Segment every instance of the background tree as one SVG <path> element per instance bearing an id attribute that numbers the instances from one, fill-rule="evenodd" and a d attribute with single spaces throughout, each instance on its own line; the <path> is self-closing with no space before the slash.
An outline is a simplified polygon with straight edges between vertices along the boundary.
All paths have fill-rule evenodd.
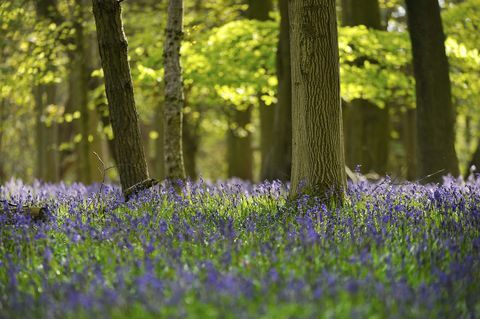
<path id="1" fill-rule="evenodd" d="M 168 18 L 164 51 L 165 89 L 165 109 L 164 137 L 165 145 L 164 149 L 165 161 L 165 170 L 166 178 L 171 179 L 185 179 L 185 171 L 183 159 L 182 140 L 182 124 L 184 101 L 184 90 L 182 80 L 182 71 L 180 63 L 180 51 L 183 34 L 183 0 L 170 0 L 168 8 Z"/>
<path id="2" fill-rule="evenodd" d="M 274 120 L 272 132 L 273 132 L 272 144 L 266 159 L 266 163 L 262 172 L 262 178 L 270 180 L 277 179 L 284 181 L 289 181 L 291 172 L 292 128 L 291 102 L 292 98 L 291 75 L 290 50 L 289 20 L 288 5 L 288 0 L 279 0 L 280 24 L 276 61 L 278 83 L 277 96 L 278 101 L 275 110 Z"/>
<path id="3" fill-rule="evenodd" d="M 344 114 L 345 149 L 346 163 L 352 169 L 361 164 L 360 171 L 364 173 L 375 172 L 381 175 L 385 175 L 387 171 L 387 163 L 388 161 L 390 132 L 388 102 L 381 108 L 370 101 L 362 98 L 358 98 L 344 104 Z M 378 0 L 342 0 L 342 24 L 345 26 L 358 26 L 362 25 L 368 28 L 379 30 L 383 28 L 381 23 L 380 6 Z M 363 68 L 364 62 L 378 64 L 377 58 L 359 57 L 354 63 Z"/>
<path id="4" fill-rule="evenodd" d="M 267 165 L 269 165 L 268 156 L 271 149 L 274 138 L 273 134 L 273 130 L 275 111 L 276 108 L 275 104 L 269 105 L 265 104 L 262 98 L 263 94 L 259 91 L 258 95 L 258 99 L 260 119 L 260 179 L 262 180 L 267 178 L 266 173 L 267 169 Z M 249 0 L 248 2 L 247 17 L 252 20 L 265 21 L 271 19 L 270 14 L 273 9 L 273 5 L 272 0 Z M 262 68 L 266 66 L 258 66 Z"/>
<path id="5" fill-rule="evenodd" d="M 451 88 L 449 73 L 449 65 L 445 50 L 445 36 L 443 29 L 438 0 L 406 0 L 409 32 L 412 45 L 414 71 L 416 86 L 418 158 L 418 167 L 420 176 L 436 175 L 425 181 L 441 181 L 441 175 L 449 173 L 457 177 L 459 173 L 458 162 L 454 146 L 455 140 L 455 112 L 452 105 Z"/>
<path id="6" fill-rule="evenodd" d="M 37 178 L 50 182 L 59 181 L 58 124 L 47 115 L 54 112 L 55 108 L 53 106 L 57 104 L 57 85 L 52 81 L 41 83 L 37 83 L 33 88 L 34 103 L 36 110 L 36 135 L 37 157 Z M 56 0 L 40 0 L 35 3 L 36 12 L 39 20 L 42 21 L 53 28 L 62 25 L 63 19 L 58 10 Z M 46 68 L 42 70 L 37 71 L 46 74 L 53 72 L 53 63 L 49 57 Z"/>
<path id="7" fill-rule="evenodd" d="M 292 77 L 293 90 L 292 95 L 292 122 L 293 134 L 292 181 L 291 196 L 294 197 L 301 193 L 306 193 L 341 202 L 346 180 L 343 147 L 342 118 L 340 95 L 339 62 L 336 11 L 335 0 L 294 0 L 289 2 L 291 49 Z"/>
<path id="8" fill-rule="evenodd" d="M 133 91 L 133 86 L 128 59 L 128 46 L 122 23 L 120 2 L 113 0 L 92 0 L 97 32 L 98 42 L 102 65 L 105 76 L 105 84 L 111 121 L 114 137 L 117 166 L 123 191 L 126 196 L 129 188 L 145 181 L 149 178 L 140 132 Z"/>

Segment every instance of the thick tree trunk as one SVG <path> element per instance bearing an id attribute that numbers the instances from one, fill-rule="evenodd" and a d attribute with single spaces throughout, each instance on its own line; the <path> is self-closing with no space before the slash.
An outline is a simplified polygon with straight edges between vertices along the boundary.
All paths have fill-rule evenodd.
<path id="1" fill-rule="evenodd" d="M 374 104 L 366 100 L 360 99 L 356 99 L 347 104 L 344 108 L 345 114 L 344 126 L 345 142 L 345 154 L 347 165 L 352 169 L 359 165 L 362 173 L 376 172 L 381 175 L 386 175 L 388 160 L 390 129 L 390 118 L 388 108 L 380 108 Z M 380 12 L 380 8 L 378 0 L 342 0 L 342 23 L 346 26 L 356 26 L 363 25 L 369 28 L 376 29 L 382 29 Z"/>
<path id="2" fill-rule="evenodd" d="M 289 18 L 288 9 L 288 0 L 279 0 L 280 14 L 281 14 L 280 31 L 277 55 L 277 66 L 278 88 L 277 96 L 278 100 L 275 110 L 272 145 L 267 157 L 267 163 L 264 171 L 262 175 L 264 179 L 272 180 L 277 179 L 284 181 L 289 181 L 291 172 L 292 132 L 292 96 L 291 75 L 290 52 Z"/>
<path id="3" fill-rule="evenodd" d="M 292 99 L 293 149 L 291 198 L 295 197 L 302 193 L 306 193 L 321 197 L 328 203 L 332 201 L 342 202 L 346 179 L 343 147 L 342 114 L 340 96 L 338 42 L 335 0 L 291 0 L 289 4 L 293 95 Z"/>
<path id="4" fill-rule="evenodd" d="M 253 160 L 252 139 L 252 135 L 247 126 L 251 123 L 252 106 L 246 110 L 242 111 L 236 109 L 232 111 L 232 115 L 230 119 L 230 126 L 227 138 L 227 147 L 228 177 L 230 178 L 235 177 L 246 180 L 253 180 Z"/>
<path id="5" fill-rule="evenodd" d="M 168 18 L 166 32 L 166 38 L 164 47 L 165 93 L 165 109 L 164 137 L 165 145 L 164 149 L 165 159 L 165 173 L 167 179 L 185 179 L 185 171 L 183 159 L 182 140 L 182 123 L 184 100 L 184 90 L 182 80 L 182 71 L 180 63 L 180 54 L 181 42 L 183 38 L 183 0 L 170 0 L 168 8 Z"/>
<path id="6" fill-rule="evenodd" d="M 443 30 L 438 0 L 406 0 L 409 32 L 412 44 L 414 71 L 416 84 L 417 122 L 418 146 L 418 169 L 421 178 L 434 174 L 433 176 L 423 181 L 428 182 L 441 182 L 442 176 L 449 173 L 455 176 L 459 174 L 458 162 L 454 146 L 455 136 L 455 113 L 452 105 L 451 88 L 449 73 L 449 66 L 444 46 L 445 36 Z"/>
<path id="7" fill-rule="evenodd" d="M 148 172 L 142 143 L 134 97 L 133 87 L 128 59 L 128 46 L 122 23 L 120 2 L 116 0 L 92 0 L 101 60 L 105 78 L 106 93 L 109 105 L 109 113 L 113 131 L 118 172 L 124 193 L 128 198 L 126 191 L 131 187 L 148 179 Z"/>

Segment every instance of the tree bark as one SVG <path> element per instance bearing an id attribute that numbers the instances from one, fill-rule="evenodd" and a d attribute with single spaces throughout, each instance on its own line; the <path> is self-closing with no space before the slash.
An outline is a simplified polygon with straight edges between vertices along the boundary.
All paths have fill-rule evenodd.
<path id="1" fill-rule="evenodd" d="M 183 37 L 183 0 L 170 0 L 168 8 L 168 18 L 166 32 L 166 38 L 164 47 L 165 93 L 165 109 L 164 137 L 165 145 L 164 149 L 165 161 L 165 172 L 166 178 L 172 180 L 185 178 L 185 171 L 183 159 L 182 140 L 182 129 L 184 98 L 184 90 L 182 80 L 182 71 L 180 63 L 180 50 Z"/>
<path id="2" fill-rule="evenodd" d="M 418 177 L 417 168 L 417 147 L 416 118 L 416 109 L 408 109 L 403 115 L 403 139 L 405 154 L 407 172 L 406 176 L 408 181 L 414 181 Z"/>
<path id="3" fill-rule="evenodd" d="M 91 184 L 93 180 L 93 169 L 91 159 L 93 156 L 89 136 L 93 136 L 90 132 L 90 113 L 88 107 L 88 83 L 89 73 L 87 45 L 85 40 L 84 29 L 82 24 L 85 19 L 83 0 L 75 0 L 75 16 L 73 22 L 73 29 L 75 33 L 73 39 L 75 48 L 70 54 L 70 69 L 69 94 L 69 107 L 73 111 L 79 111 L 81 116 L 77 124 L 77 132 L 81 135 L 81 139 L 77 147 L 77 180 L 85 184 Z"/>
<path id="4" fill-rule="evenodd" d="M 183 137 L 183 154 L 186 176 L 192 180 L 196 180 L 198 177 L 197 166 L 196 159 L 199 147 L 200 137 L 198 131 L 199 120 L 193 118 L 191 113 L 186 113 L 188 114 L 184 114 L 183 123 Z"/>
<path id="5" fill-rule="evenodd" d="M 6 117 L 5 110 L 7 106 L 6 100 L 2 98 L 1 100 L 0 107 L 0 185 L 1 185 L 5 182 L 6 178 L 6 174 L 4 164 L 4 160 L 5 156 L 3 155 L 5 151 L 4 149 L 3 142 L 3 138 L 4 134 Z"/>
<path id="6" fill-rule="evenodd" d="M 476 175 L 474 176 L 478 176 L 480 169 L 480 140 L 479 138 L 478 143 L 475 152 L 474 152 L 470 161 L 468 164 L 466 173 L 465 174 L 465 178 L 467 178 L 472 172 Z M 473 170 L 473 165 L 475 168 Z"/>
<path id="7" fill-rule="evenodd" d="M 251 122 L 252 107 L 251 106 L 244 110 L 233 110 L 229 125 L 230 127 L 228 131 L 227 142 L 227 160 L 229 164 L 228 169 L 228 178 L 236 177 L 245 180 L 253 180 L 253 160 L 252 139 L 252 135 L 248 128 L 248 126 Z"/>
<path id="8" fill-rule="evenodd" d="M 156 178 L 160 180 L 165 179 L 165 161 L 164 148 L 165 142 L 163 137 L 164 135 L 164 122 L 165 118 L 164 111 L 164 105 L 163 101 L 157 105 L 156 110 L 156 119 L 155 123 L 160 137 L 156 140 L 155 147 L 155 155 L 156 159 L 155 164 L 155 168 Z"/>
<path id="9" fill-rule="evenodd" d="M 260 125 L 260 153 L 261 157 L 260 178 L 261 180 L 268 179 L 267 176 L 268 166 L 271 162 L 268 160 L 272 147 L 274 138 L 273 137 L 273 128 L 275 117 L 275 112 L 276 106 L 267 106 L 261 99 L 262 94 L 258 93 L 259 103 Z M 272 0 L 248 0 L 248 8 L 246 13 L 248 18 L 252 20 L 266 21 L 270 19 L 269 15 L 273 8 Z"/>
<path id="10" fill-rule="evenodd" d="M 367 173 L 374 172 L 384 176 L 387 171 L 390 134 L 390 117 L 388 108 L 380 108 L 374 104 L 364 99 L 356 99 L 345 105 L 344 109 L 345 113 L 344 127 L 345 143 L 345 154 L 347 165 L 352 169 L 359 165 L 361 173 Z M 342 23 L 346 26 L 356 26 L 363 25 L 369 28 L 378 30 L 382 29 L 379 0 L 342 0 Z"/>
<path id="11" fill-rule="evenodd" d="M 293 92 L 292 99 L 293 148 L 291 197 L 295 199 L 301 192 L 321 197 L 326 203 L 336 202 L 341 204 L 346 181 L 345 164 L 343 149 L 342 114 L 340 96 L 338 38 L 337 29 L 335 0 L 291 0 L 289 3 Z"/>
<path id="12" fill-rule="evenodd" d="M 105 78 L 106 93 L 108 101 L 110 118 L 113 129 L 117 166 L 124 195 L 128 198 L 126 191 L 133 186 L 144 181 L 149 178 L 141 137 L 134 97 L 133 86 L 128 59 L 128 46 L 122 23 L 120 2 L 116 0 L 92 0 L 101 60 Z"/>
<path id="13" fill-rule="evenodd" d="M 445 37 L 441 20 L 439 4 L 437 0 L 406 0 L 408 24 L 413 53 L 414 75 L 416 82 L 417 123 L 418 146 L 418 169 L 421 178 L 434 174 L 434 176 L 424 179 L 424 182 L 442 182 L 442 176 L 449 173 L 457 177 L 460 172 L 454 144 L 455 140 L 455 112 L 452 104 L 451 89 L 449 74 L 449 66 L 445 50 Z"/>
<path id="14" fill-rule="evenodd" d="M 264 179 L 272 180 L 277 179 L 284 181 L 289 181 L 291 172 L 292 148 L 292 95 L 291 74 L 290 51 L 289 17 L 288 8 L 288 0 L 279 0 L 280 14 L 281 15 L 279 39 L 276 60 L 277 68 L 278 88 L 277 97 L 278 101 L 275 110 L 273 129 L 273 133 L 272 146 L 268 155 L 264 173 L 262 174 Z"/>
<path id="15" fill-rule="evenodd" d="M 260 125 L 260 153 L 261 157 L 260 178 L 262 180 L 268 180 L 267 173 L 269 169 L 268 167 L 270 164 L 269 158 L 272 148 L 275 137 L 273 132 L 274 126 L 276 105 L 271 105 L 267 106 L 260 98 L 259 103 Z"/>
<path id="16" fill-rule="evenodd" d="M 48 124 L 45 120 L 45 113 L 47 105 L 56 105 L 56 84 L 51 83 L 45 84 L 35 84 L 33 88 L 33 93 L 36 117 L 36 136 L 37 158 L 37 178 L 47 182 L 55 182 L 59 180 L 59 159 L 58 144 L 59 140 L 58 135 L 58 124 L 54 122 Z M 63 18 L 58 11 L 56 0 L 40 0 L 35 3 L 36 13 L 39 19 L 47 21 L 59 25 L 63 22 Z M 52 68 L 49 64 L 48 68 L 51 72 Z"/>

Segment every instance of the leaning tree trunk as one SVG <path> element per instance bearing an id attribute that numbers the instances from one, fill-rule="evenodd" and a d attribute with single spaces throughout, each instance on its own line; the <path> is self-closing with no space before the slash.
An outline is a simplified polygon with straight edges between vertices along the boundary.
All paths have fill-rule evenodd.
<path id="1" fill-rule="evenodd" d="M 185 171 L 183 159 L 182 140 L 182 127 L 184 99 L 184 91 L 182 80 L 182 71 L 180 61 L 180 54 L 181 42 L 183 38 L 183 0 L 170 0 L 168 8 L 168 17 L 164 49 L 165 91 L 165 104 L 164 111 L 165 115 L 164 132 L 164 139 L 165 145 L 164 149 L 165 161 L 165 172 L 166 178 L 172 180 L 185 178 Z"/>
<path id="2" fill-rule="evenodd" d="M 449 173 L 455 176 L 459 175 L 458 161 L 454 145 L 455 137 L 455 112 L 452 104 L 451 87 L 449 75 L 449 65 L 445 50 L 445 36 L 443 30 L 438 0 L 406 0 L 409 31 L 412 45 L 414 70 L 416 83 L 417 125 L 418 145 L 418 167 L 420 178 L 435 174 L 428 179 L 424 178 L 424 182 L 441 182 L 442 176 Z"/>
<path id="3" fill-rule="evenodd" d="M 278 88 L 277 97 L 278 101 L 275 110 L 275 116 L 273 126 L 273 134 L 272 145 L 268 154 L 264 172 L 263 173 L 263 178 L 268 180 L 279 179 L 283 181 L 289 181 L 291 172 L 292 133 L 292 95 L 291 76 L 290 53 L 289 19 L 288 8 L 288 0 L 279 0 L 280 14 L 281 15 L 279 39 L 276 60 L 277 68 Z"/>
<path id="4" fill-rule="evenodd" d="M 381 175 L 386 174 L 388 158 L 390 130 L 389 121 L 390 123 L 389 108 L 380 108 L 368 100 L 360 99 L 355 99 L 344 106 L 345 155 L 347 166 L 353 169 L 359 164 L 361 173 L 375 172 Z M 345 26 L 356 26 L 363 25 L 371 29 L 382 29 L 379 2 L 378 0 L 342 0 L 342 24 Z M 360 68 L 363 64 L 363 59 L 359 59 L 357 63 Z"/>
<path id="5" fill-rule="evenodd" d="M 338 203 L 342 202 L 344 189 L 346 181 L 343 147 L 342 118 L 340 95 L 338 42 L 335 0 L 291 0 L 289 3 L 293 92 L 292 105 L 293 146 L 291 198 L 295 197 L 302 193 L 314 195 L 323 198 L 326 203 L 333 201 Z"/>
<path id="6" fill-rule="evenodd" d="M 134 97 L 133 86 L 128 59 L 128 46 L 122 23 L 120 2 L 116 0 L 92 0 L 101 60 L 105 78 L 105 84 L 110 116 L 114 138 L 117 166 L 124 195 L 128 201 L 129 188 L 148 179 L 148 172 L 141 137 Z"/>

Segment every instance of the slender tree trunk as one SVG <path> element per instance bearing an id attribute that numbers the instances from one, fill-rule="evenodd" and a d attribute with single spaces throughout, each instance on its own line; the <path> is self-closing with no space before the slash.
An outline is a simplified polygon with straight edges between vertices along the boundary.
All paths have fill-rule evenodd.
<path id="1" fill-rule="evenodd" d="M 441 182 L 442 176 L 449 173 L 455 176 L 459 175 L 458 161 L 454 145 L 455 139 L 455 112 L 452 104 L 451 89 L 449 74 L 449 66 L 444 46 L 445 36 L 443 30 L 438 0 L 406 0 L 409 32 L 412 44 L 414 71 L 416 83 L 417 121 L 418 147 L 418 168 L 420 176 L 425 177 L 435 173 L 431 178 L 425 179 L 425 182 Z"/>
<path id="2" fill-rule="evenodd" d="M 346 178 L 343 148 L 342 115 L 340 95 L 338 42 L 335 0 L 291 0 L 289 4 L 293 95 L 292 104 L 293 144 L 291 197 L 295 197 L 302 193 L 306 193 L 321 197 L 328 203 L 332 201 L 342 202 Z"/>
<path id="3" fill-rule="evenodd" d="M 277 66 L 278 88 L 277 96 L 278 100 L 275 110 L 272 145 L 267 157 L 267 163 L 263 174 L 263 178 L 268 180 L 279 179 L 283 181 L 289 181 L 291 172 L 292 132 L 292 96 L 291 75 L 290 52 L 289 18 L 288 9 L 288 0 L 279 0 L 280 13 L 281 17 L 279 38 L 277 54 Z"/>
<path id="4" fill-rule="evenodd" d="M 55 182 L 59 180 L 59 161 L 60 161 L 58 149 L 59 144 L 58 131 L 58 127 L 57 123 L 46 123 L 45 118 L 47 105 L 56 105 L 56 84 L 52 83 L 47 84 L 36 84 L 33 88 L 33 94 L 36 113 L 36 135 L 37 157 L 37 178 L 49 182 Z M 56 0 L 39 0 L 35 2 L 36 13 L 39 19 L 60 25 L 64 20 L 58 11 Z M 50 64 L 48 67 L 49 71 L 54 71 Z"/>
<path id="5" fill-rule="evenodd" d="M 92 0 L 101 60 L 105 78 L 106 93 L 109 105 L 109 111 L 114 137 L 117 166 L 124 195 L 128 198 L 127 192 L 129 188 L 144 181 L 149 178 L 141 137 L 134 97 L 133 86 L 128 59 L 128 46 L 121 19 L 121 6 L 118 0 Z"/>
<path id="6" fill-rule="evenodd" d="M 475 152 L 474 152 L 470 161 L 468 164 L 467 169 L 465 176 L 466 179 L 471 173 L 472 171 L 472 168 L 476 176 L 478 176 L 480 169 L 480 139 L 479 137 L 478 142 Z"/>
<path id="7" fill-rule="evenodd" d="M 388 160 L 390 129 L 390 117 L 388 108 L 380 108 L 374 104 L 366 100 L 360 99 L 356 99 L 347 104 L 344 108 L 345 112 L 344 130 L 345 137 L 345 153 L 347 165 L 351 168 L 353 168 L 360 164 L 360 171 L 364 173 L 375 172 L 381 175 L 386 175 Z M 379 0 L 342 0 L 342 23 L 346 26 L 356 26 L 363 25 L 372 29 L 382 29 Z"/>
<path id="8" fill-rule="evenodd" d="M 253 180 L 253 160 L 252 139 L 252 135 L 247 126 L 251 123 L 252 106 L 243 111 L 235 109 L 232 113 L 233 114 L 230 118 L 230 127 L 227 138 L 227 159 L 229 164 L 228 169 L 228 177 L 230 178 L 235 177 L 246 180 Z"/>
<path id="9" fill-rule="evenodd" d="M 165 161 L 164 148 L 165 142 L 163 137 L 164 135 L 164 121 L 165 117 L 164 112 L 164 106 L 163 101 L 157 105 L 156 110 L 156 128 L 159 134 L 159 138 L 156 140 L 155 147 L 155 155 L 156 159 L 155 162 L 156 178 L 162 181 L 165 177 Z"/>
<path id="10" fill-rule="evenodd" d="M 258 94 L 259 100 L 260 128 L 260 150 L 261 160 L 260 177 L 262 180 L 267 179 L 267 173 L 269 162 L 268 158 L 272 148 L 273 140 L 273 128 L 275 117 L 275 106 L 267 106 L 261 99 L 261 94 Z M 269 15 L 273 8 L 272 0 L 248 0 L 248 4 L 247 17 L 252 20 L 266 21 L 270 19 Z"/>
<path id="11" fill-rule="evenodd" d="M 91 159 L 93 155 L 89 138 L 93 134 L 90 134 L 90 113 L 88 107 L 88 82 L 89 74 L 87 45 L 85 40 L 83 24 L 85 19 L 84 10 L 84 0 L 75 0 L 76 14 L 73 21 L 73 29 L 75 33 L 73 39 L 75 48 L 70 54 L 70 60 L 71 76 L 69 91 L 70 108 L 74 111 L 79 111 L 81 116 L 78 122 L 77 132 L 81 135 L 81 139 L 77 148 L 77 180 L 86 184 L 91 184 L 93 180 L 93 169 Z"/>
<path id="12" fill-rule="evenodd" d="M 0 108 L 0 185 L 1 185 L 5 182 L 6 178 L 6 174 L 4 164 L 4 160 L 5 156 L 3 155 L 5 152 L 3 144 L 3 139 L 5 128 L 6 112 L 5 112 L 7 105 L 5 99 L 1 99 Z"/>
<path id="13" fill-rule="evenodd" d="M 193 118 L 191 113 L 185 113 L 183 120 L 183 155 L 186 174 L 187 177 L 195 181 L 198 177 L 197 166 L 196 159 L 199 147 L 200 137 L 198 131 L 199 120 Z"/>
<path id="14" fill-rule="evenodd" d="M 273 142 L 275 138 L 273 130 L 274 129 L 275 113 L 276 105 L 271 105 L 267 106 L 262 100 L 259 101 L 260 113 L 260 130 L 261 134 L 260 139 L 260 153 L 261 157 L 260 178 L 262 180 L 268 180 L 267 173 L 269 169 L 267 165 L 270 165 L 269 157 L 272 150 Z"/>
<path id="15" fill-rule="evenodd" d="M 180 49 L 183 36 L 183 0 L 170 0 L 168 8 L 168 17 L 164 50 L 165 90 L 165 110 L 164 137 L 165 145 L 164 149 L 165 161 L 165 173 L 167 179 L 185 179 L 185 171 L 183 159 L 182 140 L 182 123 L 184 100 L 184 90 L 182 80 L 182 71 L 180 63 Z"/>
<path id="16" fill-rule="evenodd" d="M 416 109 L 408 109 L 403 115 L 403 142 L 404 144 L 407 172 L 406 176 L 408 181 L 414 181 L 418 177 L 417 168 L 417 137 L 416 128 L 417 130 L 416 121 Z"/>

